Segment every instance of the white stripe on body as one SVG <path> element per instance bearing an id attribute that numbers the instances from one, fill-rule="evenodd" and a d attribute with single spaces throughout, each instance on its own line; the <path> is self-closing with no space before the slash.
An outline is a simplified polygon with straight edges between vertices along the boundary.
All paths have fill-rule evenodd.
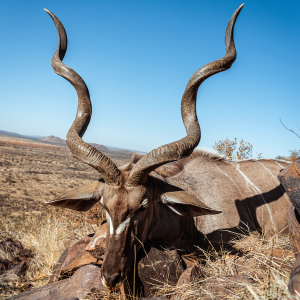
<path id="1" fill-rule="evenodd" d="M 247 184 L 247 186 L 250 185 L 254 192 L 260 195 L 262 199 L 265 203 L 270 216 L 271 221 L 273 225 L 274 230 L 277 231 L 273 219 L 272 214 L 267 202 L 265 200 L 260 190 L 245 174 L 240 170 L 239 165 L 240 164 L 236 163 L 236 170 L 240 172 L 240 173 L 243 177 L 245 180 Z"/>
<path id="2" fill-rule="evenodd" d="M 232 178 L 227 174 L 220 169 L 214 164 L 214 165 L 219 171 L 225 175 L 232 181 L 239 191 L 242 196 L 242 199 L 245 199 L 243 194 L 238 186 Z M 246 202 L 245 202 L 248 212 L 252 220 L 253 224 L 255 224 L 255 223 L 250 210 Z"/>
<path id="3" fill-rule="evenodd" d="M 278 164 L 280 163 L 275 160 L 274 161 L 275 163 L 279 165 L 283 170 L 284 167 L 280 164 Z"/>
<path id="4" fill-rule="evenodd" d="M 271 171 L 266 167 L 264 166 L 266 165 L 261 164 L 263 163 L 259 161 L 259 162 L 264 168 L 267 172 L 271 174 L 272 177 L 276 183 L 277 184 L 278 184 L 278 180 L 277 179 Z M 288 202 L 290 202 L 284 190 L 280 184 L 279 185 L 280 189 L 283 191 L 285 198 Z"/>
<path id="5" fill-rule="evenodd" d="M 214 165 L 218 170 L 229 178 L 235 185 L 239 191 L 243 198 L 244 200 L 244 197 L 241 191 L 238 186 L 235 182 L 231 177 L 221 170 L 214 164 Z"/>

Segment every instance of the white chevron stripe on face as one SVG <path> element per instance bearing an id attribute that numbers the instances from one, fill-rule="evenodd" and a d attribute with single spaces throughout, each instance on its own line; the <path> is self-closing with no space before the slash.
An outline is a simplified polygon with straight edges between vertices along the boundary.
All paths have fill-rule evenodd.
<path id="1" fill-rule="evenodd" d="M 117 236 L 118 235 L 123 232 L 130 222 L 131 220 L 130 216 L 129 218 L 128 218 L 119 225 L 116 231 Z"/>
<path id="2" fill-rule="evenodd" d="M 114 231 L 113 224 L 110 216 L 108 212 L 106 210 L 106 219 L 108 220 L 110 228 L 110 235 L 113 235 Z"/>

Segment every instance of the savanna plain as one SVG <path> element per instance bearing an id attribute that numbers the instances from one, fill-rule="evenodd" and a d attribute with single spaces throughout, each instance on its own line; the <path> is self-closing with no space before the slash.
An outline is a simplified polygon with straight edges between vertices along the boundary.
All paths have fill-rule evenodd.
<path id="1" fill-rule="evenodd" d="M 0 267 L 0 299 L 6 299 L 21 292 L 42 286 L 48 283 L 54 267 L 65 248 L 88 234 L 94 233 L 98 226 L 105 218 L 101 207 L 97 205 L 89 212 L 81 213 L 59 208 L 55 208 L 43 203 L 56 199 L 67 190 L 99 179 L 99 174 L 92 168 L 72 157 L 69 150 L 66 146 L 29 139 L 0 135 L 0 261 L 7 260 L 13 260 L 13 254 L 1 247 L 1 243 L 9 238 L 18 240 L 29 251 L 32 258 L 27 272 L 13 281 L 6 283 L 1 281 L 2 270 Z M 208 297 L 204 299 L 289 299 L 288 288 L 289 274 L 295 258 L 290 241 L 288 236 L 281 236 L 275 235 L 267 239 L 263 237 L 250 234 L 248 238 L 243 240 L 241 236 L 237 236 L 233 244 L 233 250 L 217 252 L 212 248 L 201 257 L 194 258 L 199 261 L 202 273 L 201 277 L 189 283 L 178 286 L 173 286 L 166 283 L 160 284 L 155 296 L 170 298 L 176 294 L 180 294 L 182 299 L 201 299 L 209 294 L 206 283 L 226 279 L 225 288 L 220 288 L 215 298 Z M 132 153 L 128 151 L 116 151 L 107 149 L 102 151 L 119 166 L 129 162 Z M 93 295 L 95 299 L 123 299 L 121 293 L 115 292 L 104 295 Z M 133 299 L 132 294 L 127 297 Z"/>

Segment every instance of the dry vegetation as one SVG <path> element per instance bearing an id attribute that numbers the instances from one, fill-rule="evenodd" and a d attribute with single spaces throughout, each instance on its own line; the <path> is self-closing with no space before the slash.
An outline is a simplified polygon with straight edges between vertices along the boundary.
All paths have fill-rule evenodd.
<path id="1" fill-rule="evenodd" d="M 232 141 L 227 138 L 224 140 L 220 140 L 216 142 L 213 146 L 214 149 L 221 154 L 232 160 L 236 159 L 237 160 L 250 158 L 252 157 L 253 149 L 253 145 L 244 141 L 242 138 L 239 143 L 239 147 L 237 149 L 238 141 L 236 137 Z M 262 154 L 258 154 L 258 158 L 262 158 L 261 157 Z"/>
<path id="2" fill-rule="evenodd" d="M 88 233 L 93 233 L 97 225 L 102 219 L 103 215 L 98 205 L 88 213 L 73 212 L 47 206 L 43 202 L 52 201 L 67 190 L 99 179 L 99 173 L 92 168 L 72 157 L 68 147 L 32 140 L 0 135 L 0 242 L 10 237 L 20 240 L 25 248 L 32 250 L 35 255 L 29 271 L 21 281 L 15 284 L 21 285 L 29 281 L 34 288 L 46 284 L 54 265 L 65 248 Z M 128 151 L 108 151 L 104 153 L 111 158 L 119 167 L 130 160 L 132 153 Z M 0 258 L 10 259 L 9 254 L 0 249 Z"/>
<path id="3" fill-rule="evenodd" d="M 288 236 L 281 237 L 276 235 L 268 239 L 255 235 L 251 235 L 242 242 L 233 242 L 233 246 L 240 250 L 236 253 L 228 252 L 217 253 L 213 251 L 209 252 L 205 252 L 205 262 L 202 267 L 204 277 L 191 283 L 176 287 L 164 286 L 160 293 L 162 295 L 182 294 L 182 299 L 258 299 L 289 299 L 290 297 L 287 289 L 291 267 L 295 259 Z M 226 282 L 225 288 L 220 288 L 220 283 L 223 284 Z M 211 298 L 213 290 L 215 298 Z"/>
<path id="4" fill-rule="evenodd" d="M 52 273 L 53 268 L 65 248 L 77 241 L 87 234 L 94 233 L 95 229 L 94 225 L 103 220 L 102 210 L 101 212 L 97 206 L 90 214 L 73 212 L 64 210 L 44 207 L 47 213 L 42 217 L 28 213 L 22 222 L 22 226 L 10 218 L 2 219 L 0 223 L 1 236 L 1 240 L 8 238 L 13 238 L 19 240 L 25 248 L 31 250 L 34 255 L 29 268 L 25 275 L 19 280 L 15 282 L 8 294 L 10 295 L 19 293 L 13 291 L 13 287 L 27 286 L 29 282 L 32 288 L 36 288 L 47 284 Z M 10 259 L 9 254 L 0 248 L 0 258 Z M 1 298 L 1 291 L 0 292 L 0 299 L 5 299 L 7 295 L 2 295 L 5 298 Z M 96 219 L 94 214 L 92 213 L 96 213 Z"/>
<path id="5" fill-rule="evenodd" d="M 212 283 L 218 285 L 218 281 L 227 279 L 226 289 L 220 289 L 218 293 L 221 299 L 288 299 L 288 293 L 287 289 L 291 267 L 294 261 L 295 257 L 292 251 L 290 242 L 287 236 L 283 237 L 275 236 L 269 239 L 261 238 L 253 235 L 244 242 L 235 242 L 236 252 L 205 252 L 205 260 L 202 261 L 201 266 L 204 276 L 190 284 L 178 287 L 163 285 L 156 296 L 169 296 L 180 293 L 183 299 L 200 299 L 212 289 L 207 287 L 207 283 L 218 280 Z M 47 216 L 39 221 L 35 216 L 27 217 L 23 227 L 18 227 L 14 222 L 2 223 L 2 236 L 13 237 L 20 240 L 26 248 L 31 249 L 35 255 L 29 270 L 23 278 L 14 285 L 22 286 L 29 282 L 33 288 L 45 285 L 49 279 L 53 267 L 66 247 L 86 235 L 94 231 L 92 224 L 85 216 L 71 213 L 67 214 L 62 211 L 51 210 Z M 116 294 L 107 295 L 107 299 L 122 299 L 121 294 Z M 12 291 L 4 296 L 3 300 L 9 295 L 16 293 Z M 6 254 L 0 251 L 0 257 Z M 241 283 L 235 283 L 240 279 Z M 102 299 L 103 296 L 95 299 Z"/>
<path id="6" fill-rule="evenodd" d="M 296 149 L 292 150 L 289 150 L 290 154 L 291 155 L 286 156 L 282 156 L 280 155 L 275 158 L 277 159 L 281 159 L 293 162 L 297 160 L 296 159 L 300 156 L 300 150 L 297 151 Z"/>
<path id="7" fill-rule="evenodd" d="M 27 215 L 38 214 L 43 211 L 40 205 L 47 201 L 53 200 L 67 190 L 99 179 L 99 173 L 92 168 L 72 157 L 68 148 L 64 146 L 40 142 L 35 140 L 22 139 L 8 136 L 0 135 L 0 212 L 1 218 L 15 217 L 15 219 L 19 219 Z M 106 153 L 119 166 L 130 160 L 132 153 L 128 151 L 109 151 Z"/>
<path id="8" fill-rule="evenodd" d="M 31 265 L 25 276 L 12 284 L 12 289 L 4 294 L 0 292 L 0 300 L 19 292 L 14 291 L 14 287 L 24 287 L 30 283 L 32 289 L 46 284 L 52 272 L 53 267 L 66 247 L 89 233 L 93 233 L 97 225 L 104 217 L 98 206 L 88 213 L 79 213 L 57 208 L 51 208 L 41 204 L 45 201 L 54 200 L 62 191 L 99 179 L 96 171 L 71 157 L 67 147 L 52 145 L 44 143 L 1 136 L 0 143 L 0 198 L 1 210 L 0 233 L 0 242 L 9 237 L 20 240 L 26 249 L 30 249 L 34 255 Z M 190 284 L 179 287 L 163 285 L 156 296 L 168 296 L 180 293 L 183 299 L 200 299 L 209 289 L 207 283 L 220 280 L 226 276 L 231 276 L 225 290 L 219 290 L 220 299 L 289 299 L 287 288 L 290 270 L 295 258 L 291 248 L 290 242 L 287 236 L 281 237 L 277 236 L 267 239 L 253 235 L 243 242 L 234 242 L 235 252 L 205 252 L 201 265 L 204 276 Z M 119 166 L 131 158 L 125 151 L 118 156 L 114 153 L 107 153 Z M 116 294 L 105 295 L 105 299 L 122 299 L 121 294 Z M 0 258 L 10 258 L 8 253 L 0 248 Z M 238 277 L 243 281 L 238 284 Z"/>

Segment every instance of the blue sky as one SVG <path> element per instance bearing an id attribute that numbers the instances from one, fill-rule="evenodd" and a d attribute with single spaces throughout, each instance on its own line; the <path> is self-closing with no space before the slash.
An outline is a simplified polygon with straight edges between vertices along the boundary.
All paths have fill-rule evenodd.
<path id="1" fill-rule="evenodd" d="M 162 145 L 182 138 L 185 134 L 180 112 L 180 101 L 186 85 L 193 73 L 202 66 L 225 55 L 224 37 L 227 24 L 234 11 L 243 2 L 234 1 L 140 1 L 17 1 L 0 1 L 1 67 L 0 129 L 27 135 L 53 135 L 64 138 L 75 117 L 77 106 L 76 92 L 68 82 L 53 72 L 50 61 L 57 47 L 57 33 L 52 20 L 43 9 L 47 8 L 59 17 L 66 29 L 68 37 L 68 49 L 64 62 L 82 76 L 90 90 L 93 107 L 92 120 L 84 137 L 84 141 L 148 152 Z M 299 75 L 300 65 L 300 1 L 247 1 L 238 18 L 235 28 L 235 41 L 237 52 L 237 59 L 230 70 L 213 76 L 202 84 L 198 93 L 197 112 L 202 132 L 200 146 L 211 148 L 216 140 L 237 137 L 253 144 L 254 152 L 263 153 L 263 158 L 289 154 L 289 149 L 299 149 L 300 139 L 283 128 L 279 120 L 280 116 L 286 126 L 300 133 L 297 127 L 297 121 L 300 127 Z"/>

